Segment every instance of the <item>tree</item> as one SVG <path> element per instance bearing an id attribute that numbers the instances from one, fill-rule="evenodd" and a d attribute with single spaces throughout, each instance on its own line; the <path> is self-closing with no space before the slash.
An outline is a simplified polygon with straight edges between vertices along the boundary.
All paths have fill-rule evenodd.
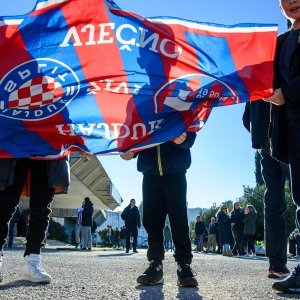
<path id="1" fill-rule="evenodd" d="M 218 210 L 218 208 L 217 208 L 213 206 L 214 207 L 212 207 L 206 211 L 201 214 L 200 217 L 201 221 L 204 222 L 204 223 L 207 228 L 210 223 L 212 217 L 216 217 L 216 214 Z"/>

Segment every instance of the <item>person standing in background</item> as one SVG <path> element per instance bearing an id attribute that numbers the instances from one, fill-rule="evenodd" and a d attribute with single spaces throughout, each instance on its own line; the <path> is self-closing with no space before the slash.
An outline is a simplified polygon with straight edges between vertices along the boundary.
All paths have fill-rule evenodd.
<path id="1" fill-rule="evenodd" d="M 215 253 L 216 251 L 216 246 L 217 242 L 216 237 L 216 224 L 215 219 L 216 218 L 212 217 L 208 229 L 208 239 L 206 252 L 210 252 L 211 245 L 213 247 L 212 249 L 212 253 Z"/>
<path id="2" fill-rule="evenodd" d="M 228 209 L 226 205 L 222 204 L 219 209 L 217 213 L 217 221 L 219 233 L 220 244 L 222 245 L 223 249 L 223 256 L 233 256 L 232 252 L 230 248 L 230 244 L 232 239 L 231 224 L 230 218 L 228 213 Z"/>
<path id="3" fill-rule="evenodd" d="M 121 215 L 121 218 L 125 221 L 126 233 L 126 253 L 129 253 L 130 247 L 130 238 L 132 234 L 133 242 L 133 252 L 137 254 L 137 242 L 138 230 L 141 226 L 140 217 L 139 211 L 136 205 L 135 199 L 131 199 L 129 204 L 124 210 Z"/>
<path id="4" fill-rule="evenodd" d="M 93 204 L 88 196 L 84 198 L 82 215 L 82 250 L 91 250 L 92 246 L 92 241 L 91 230 L 93 223 L 92 217 L 93 215 L 94 207 L 93 209 Z"/>
<path id="5" fill-rule="evenodd" d="M 126 230 L 125 226 L 122 226 L 120 233 L 120 238 L 122 249 L 124 250 L 126 246 Z"/>
<path id="6" fill-rule="evenodd" d="M 255 240 L 256 230 L 256 221 L 257 215 L 256 210 L 253 205 L 247 205 L 246 209 L 245 210 L 243 222 L 244 224 L 244 228 L 243 233 L 246 239 L 247 243 L 247 247 L 248 251 L 247 255 L 255 255 L 254 238 Z"/>
<path id="7" fill-rule="evenodd" d="M 203 245 L 205 229 L 205 224 L 201 221 L 200 216 L 197 216 L 195 226 L 195 238 L 197 242 L 196 247 L 196 252 L 200 253 L 201 252 L 203 251 Z"/>
<path id="8" fill-rule="evenodd" d="M 75 248 L 78 248 L 78 246 L 82 247 L 82 218 L 83 206 L 83 202 L 81 207 L 77 209 L 77 217 L 75 225 Z"/>
<path id="9" fill-rule="evenodd" d="M 170 249 L 171 252 L 173 250 L 172 241 L 171 231 L 169 225 L 166 225 L 164 229 L 164 246 L 166 251 L 167 251 Z"/>
<path id="10" fill-rule="evenodd" d="M 243 245 L 244 233 L 243 235 L 244 226 L 243 222 L 244 216 L 244 212 L 242 208 L 241 209 L 240 204 L 239 202 L 235 202 L 231 214 L 230 218 L 231 220 L 231 226 L 232 232 L 234 239 L 234 246 L 231 252 L 235 255 L 239 254 L 240 255 L 244 255 Z"/>

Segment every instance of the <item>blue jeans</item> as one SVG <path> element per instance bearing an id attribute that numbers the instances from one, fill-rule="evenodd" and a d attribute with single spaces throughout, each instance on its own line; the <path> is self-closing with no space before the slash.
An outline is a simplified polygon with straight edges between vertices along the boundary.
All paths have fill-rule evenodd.
<path id="1" fill-rule="evenodd" d="M 261 157 L 262 175 L 266 186 L 266 190 L 264 196 L 265 230 L 266 254 L 269 257 L 270 265 L 274 266 L 288 263 L 287 262 L 287 241 L 286 228 L 284 214 L 287 208 L 284 188 L 286 179 L 289 178 L 289 170 L 288 166 L 276 160 L 270 156 L 270 151 L 268 145 L 261 150 Z"/>

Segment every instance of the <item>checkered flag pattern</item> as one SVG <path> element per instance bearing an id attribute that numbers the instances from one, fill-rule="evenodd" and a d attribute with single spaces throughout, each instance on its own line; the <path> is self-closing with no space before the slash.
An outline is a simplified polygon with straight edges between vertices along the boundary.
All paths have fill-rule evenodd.
<path id="1" fill-rule="evenodd" d="M 60 99 L 63 94 L 63 90 L 59 82 L 54 79 L 54 78 L 46 76 L 40 76 L 42 77 L 37 77 L 28 81 L 24 84 L 17 90 L 10 94 L 8 104 L 8 108 L 15 108 L 32 110 L 48 104 L 54 103 Z"/>

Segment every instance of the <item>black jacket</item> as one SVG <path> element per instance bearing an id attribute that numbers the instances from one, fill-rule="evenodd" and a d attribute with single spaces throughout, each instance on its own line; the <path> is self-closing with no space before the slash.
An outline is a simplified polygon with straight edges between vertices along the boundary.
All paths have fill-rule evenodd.
<path id="1" fill-rule="evenodd" d="M 262 100 L 258 100 L 251 103 L 247 102 L 245 106 L 245 110 L 243 116 L 243 123 L 245 127 L 251 134 L 252 147 L 256 149 L 262 149 L 263 146 L 268 144 L 269 138 L 270 116 L 271 104 L 266 102 Z"/>
<path id="2" fill-rule="evenodd" d="M 208 234 L 216 234 L 217 228 L 217 224 L 215 223 L 211 224 L 213 223 L 210 223 L 208 229 Z"/>
<path id="3" fill-rule="evenodd" d="M 240 229 L 241 231 L 243 228 L 244 211 L 241 209 L 234 209 L 231 213 L 231 218 L 230 216 L 231 222 L 235 224 L 231 227 L 235 230 L 235 229 L 238 230 Z"/>
<path id="4" fill-rule="evenodd" d="M 230 244 L 232 240 L 231 223 L 230 217 L 221 211 L 217 215 L 217 222 L 219 238 L 219 241 L 221 245 L 228 244 Z"/>
<path id="5" fill-rule="evenodd" d="M 126 229 L 136 229 L 137 227 L 140 228 L 141 226 L 140 220 L 140 216 L 138 208 L 135 205 L 132 209 L 130 203 L 124 210 L 121 215 L 121 218 L 125 221 L 125 225 Z"/>
<path id="6" fill-rule="evenodd" d="M 197 221 L 195 224 L 195 235 L 204 235 L 204 234 L 206 227 L 205 229 L 205 224 L 201 221 Z"/>
<path id="7" fill-rule="evenodd" d="M 188 131 L 186 141 L 179 145 L 171 141 L 166 142 L 155 147 L 150 148 L 139 152 L 137 166 L 138 170 L 144 174 L 149 175 L 163 175 L 173 173 L 185 173 L 190 166 L 191 162 L 191 156 L 190 149 L 194 142 L 196 137 L 196 133 Z"/>
<path id="8" fill-rule="evenodd" d="M 88 226 L 92 227 L 93 223 L 92 217 L 94 209 L 93 206 L 92 202 L 89 200 L 85 200 L 85 202 L 82 213 L 82 226 Z"/>
<path id="9" fill-rule="evenodd" d="M 274 69 L 275 73 L 274 84 L 274 89 L 281 88 L 283 94 L 286 101 L 286 105 L 280 106 L 272 105 L 271 134 L 272 152 L 272 156 L 283 162 L 288 163 L 286 135 L 287 130 L 286 113 L 288 111 L 290 115 L 291 119 L 289 123 L 292 128 L 293 134 L 296 141 L 296 152 L 300 153 L 300 37 L 300 32 L 299 30 L 298 40 L 298 44 L 293 53 L 289 66 L 289 80 L 287 81 L 280 75 L 280 54 L 285 40 L 289 36 L 290 32 L 286 32 L 278 37 L 275 58 Z"/>
<path id="10" fill-rule="evenodd" d="M 256 222 L 257 214 L 253 211 L 246 214 L 244 216 L 244 221 L 243 219 L 244 225 L 244 232 L 243 230 L 244 235 L 255 235 L 256 233 Z"/>

